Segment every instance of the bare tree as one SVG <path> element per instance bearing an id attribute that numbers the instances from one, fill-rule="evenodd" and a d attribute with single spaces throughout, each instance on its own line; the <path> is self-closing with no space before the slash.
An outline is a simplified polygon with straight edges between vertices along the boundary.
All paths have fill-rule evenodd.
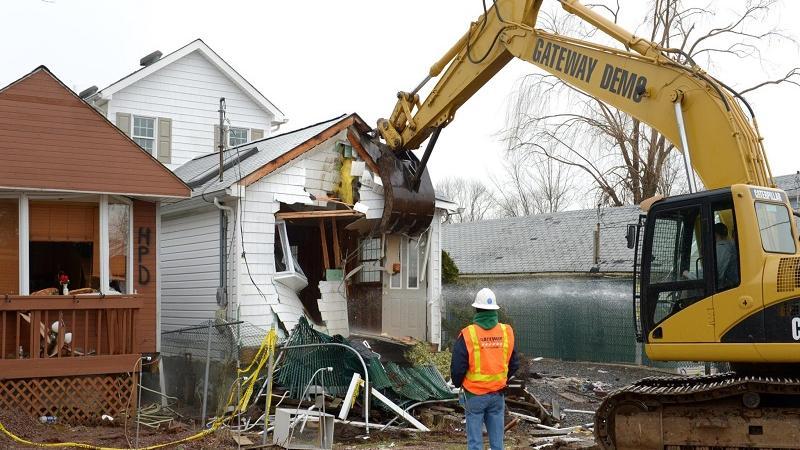
<path id="1" fill-rule="evenodd" d="M 589 178 L 596 191 L 598 202 L 617 206 L 639 202 L 656 194 L 675 194 L 684 190 L 683 171 L 673 144 L 657 131 L 629 116 L 564 83 L 554 76 L 536 73 L 525 76 L 518 83 L 509 112 L 505 134 L 509 150 L 546 158 L 571 168 Z M 679 48 L 683 53 L 675 56 L 682 63 L 704 62 L 704 67 L 712 67 L 718 62 L 741 64 L 742 59 L 760 61 L 762 46 L 795 41 L 766 19 L 778 0 L 761 0 L 747 1 L 741 10 L 732 12 L 732 19 L 718 27 L 711 22 L 719 21 L 718 11 L 722 6 L 688 7 L 680 0 L 652 0 L 643 26 L 651 40 L 666 48 Z M 544 15 L 539 22 L 556 32 L 576 31 L 586 37 L 595 34 L 560 14 Z M 738 89 L 741 94 L 770 85 L 786 83 L 800 86 L 800 68 L 794 66 L 781 77 Z M 620 15 L 619 2 L 592 5 L 604 9 L 616 23 Z"/>
<path id="2" fill-rule="evenodd" d="M 539 157 L 523 152 L 507 152 L 504 164 L 504 173 L 499 177 L 493 177 L 492 181 L 495 187 L 495 194 L 497 214 L 508 217 L 516 217 L 542 213 L 550 213 L 560 211 L 569 206 L 574 188 L 571 178 L 571 168 L 557 163 L 552 159 Z"/>
<path id="3" fill-rule="evenodd" d="M 436 185 L 436 192 L 459 205 L 460 211 L 458 214 L 451 215 L 448 220 L 453 223 L 478 221 L 492 217 L 494 206 L 494 200 L 490 188 L 485 184 L 478 180 L 462 178 L 463 177 L 453 177 L 444 179 Z"/>

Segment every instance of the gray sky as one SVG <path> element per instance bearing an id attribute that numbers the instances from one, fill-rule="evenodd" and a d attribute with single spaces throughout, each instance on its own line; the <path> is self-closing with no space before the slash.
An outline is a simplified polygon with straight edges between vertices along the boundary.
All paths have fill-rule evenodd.
<path id="1" fill-rule="evenodd" d="M 78 91 L 96 83 L 101 88 L 138 68 L 139 58 L 157 49 L 166 54 L 200 37 L 288 115 L 290 130 L 344 113 L 357 112 L 370 123 L 391 112 L 397 90 L 410 90 L 424 77 L 430 64 L 457 40 L 482 11 L 479 0 L 337 0 L 238 1 L 66 0 L 6 0 L 0 23 L 0 39 L 5 43 L 0 71 L 0 85 L 5 85 L 43 63 L 65 82 Z M 516 81 L 524 74 L 539 69 L 519 61 L 513 61 L 457 113 L 455 121 L 444 130 L 429 165 L 435 181 L 449 175 L 486 178 L 499 170 L 503 147 L 496 134 L 503 128 L 509 95 Z M 797 140 L 800 87 L 770 87 L 749 96 L 756 110 L 774 174 L 793 173 L 800 168 Z M 798 49 L 791 45 L 767 45 L 763 61 L 710 68 L 711 73 L 731 85 L 742 87 L 800 64 Z M 800 37 L 800 2 L 792 1 L 780 6 L 772 16 L 785 32 Z M 640 1 L 622 0 L 625 27 L 634 30 L 644 15 Z M 728 8 L 741 2 L 717 2 Z"/>

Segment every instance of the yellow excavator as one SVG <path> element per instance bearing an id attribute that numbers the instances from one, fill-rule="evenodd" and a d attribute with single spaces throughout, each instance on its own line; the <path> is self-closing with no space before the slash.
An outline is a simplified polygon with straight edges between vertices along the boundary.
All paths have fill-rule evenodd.
<path id="1" fill-rule="evenodd" d="M 561 6 L 621 43 L 625 49 L 613 48 L 535 29 L 542 0 L 495 0 L 452 48 L 431 67 L 427 77 L 411 92 L 400 92 L 390 118 L 378 120 L 377 132 L 368 145 L 382 153 L 381 174 L 399 198 L 388 198 L 383 220 L 386 229 L 411 224 L 419 230 L 432 212 L 432 190 L 424 168 L 441 130 L 454 119 L 456 110 L 514 57 L 530 62 L 576 88 L 650 125 L 670 140 L 683 155 L 691 194 L 650 199 L 641 205 L 646 214 L 628 228 L 628 243 L 635 249 L 633 311 L 638 337 L 652 361 L 728 361 L 733 372 L 708 376 L 647 378 L 617 391 L 604 400 L 594 418 L 597 443 L 608 449 L 675 449 L 800 448 L 800 258 L 798 232 L 787 194 L 774 186 L 752 109 L 736 92 L 698 67 L 686 54 L 633 35 L 576 0 L 560 0 Z M 420 98 L 420 89 L 436 78 L 436 83 L 425 98 Z M 410 153 L 429 140 L 421 161 Z M 707 189 L 698 191 L 691 167 Z"/>

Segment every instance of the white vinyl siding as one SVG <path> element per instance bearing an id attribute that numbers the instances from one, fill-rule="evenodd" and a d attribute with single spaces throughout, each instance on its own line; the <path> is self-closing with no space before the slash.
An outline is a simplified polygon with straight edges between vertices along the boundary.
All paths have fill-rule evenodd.
<path id="1" fill-rule="evenodd" d="M 213 319 L 217 308 L 216 294 L 219 283 L 219 210 L 212 207 L 203 207 L 189 215 L 173 216 L 162 216 L 160 242 L 161 298 L 162 331 L 167 331 L 197 325 L 206 320 Z"/>
<path id="2" fill-rule="evenodd" d="M 200 53 L 193 52 L 113 94 L 108 106 L 107 117 L 113 121 L 117 112 L 149 117 L 166 117 L 172 119 L 172 138 L 171 160 L 167 166 L 173 170 L 191 159 L 213 152 L 217 146 L 214 140 L 214 126 L 219 124 L 219 97 L 226 97 L 227 114 L 230 121 L 243 128 L 264 130 L 264 137 L 268 136 L 274 116 L 263 109 Z"/>

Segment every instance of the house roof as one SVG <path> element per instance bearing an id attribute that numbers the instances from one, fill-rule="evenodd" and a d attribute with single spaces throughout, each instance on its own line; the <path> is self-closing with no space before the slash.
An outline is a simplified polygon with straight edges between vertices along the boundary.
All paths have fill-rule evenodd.
<path id="1" fill-rule="evenodd" d="M 193 52 L 197 52 L 204 57 L 216 67 L 228 78 L 238 86 L 254 101 L 265 110 L 274 116 L 273 124 L 280 124 L 288 122 L 284 113 L 269 100 L 214 51 L 201 39 L 197 39 L 163 57 L 151 64 L 141 68 L 109 85 L 91 96 L 89 100 L 94 101 L 98 99 L 108 99 L 116 92 L 138 81 Z"/>
<path id="2" fill-rule="evenodd" d="M 589 272 L 593 265 L 593 235 L 597 221 L 597 209 L 591 209 L 500 219 L 443 225 L 443 249 L 447 251 L 458 267 L 460 273 L 470 275 L 489 274 L 493 275 L 566 272 Z M 637 222 L 640 211 L 637 205 L 600 209 L 600 272 L 632 272 L 634 251 L 627 248 L 626 236 L 626 225 Z"/>
<path id="3" fill-rule="evenodd" d="M 798 204 L 797 197 L 800 192 L 800 172 L 795 174 L 791 174 L 773 177 L 777 187 L 785 191 L 789 197 L 790 202 L 797 208 L 800 207 Z"/>
<path id="4" fill-rule="evenodd" d="M 0 90 L 0 189 L 104 193 L 153 198 L 178 198 L 189 197 L 189 187 L 151 155 L 145 151 L 70 89 L 44 66 L 40 66 L 31 72 Z"/>
<path id="5" fill-rule="evenodd" d="M 219 168 L 219 153 L 213 153 L 193 159 L 175 170 L 175 174 L 187 183 L 193 188 L 193 196 L 214 192 L 226 189 L 236 183 L 250 184 L 326 140 L 334 136 L 352 124 L 363 130 L 368 128 L 365 122 L 356 114 L 343 115 L 296 130 L 275 135 L 226 150 L 223 154 L 223 181 L 219 181 L 217 175 Z"/>

